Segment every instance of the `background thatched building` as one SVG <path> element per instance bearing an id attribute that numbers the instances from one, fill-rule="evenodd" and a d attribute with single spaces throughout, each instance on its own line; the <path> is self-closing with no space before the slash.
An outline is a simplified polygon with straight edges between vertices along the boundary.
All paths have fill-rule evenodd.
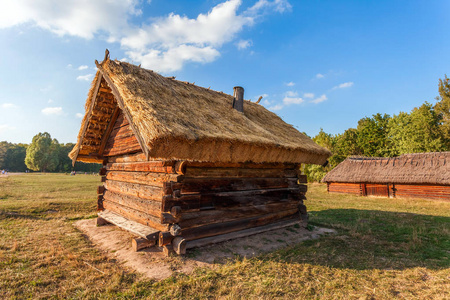
<path id="1" fill-rule="evenodd" d="M 347 193 L 365 196 L 404 197 L 412 197 L 428 199 L 437 199 L 450 200 L 450 152 L 436 152 L 434 153 L 425 153 L 407 154 L 392 158 L 382 158 L 352 157 L 348 158 L 327 174 L 322 181 L 327 183 L 328 192 L 341 193 Z"/>
<path id="2" fill-rule="evenodd" d="M 96 62 L 98 69 L 87 98 L 85 115 L 83 119 L 77 143 L 69 156 L 75 161 L 104 163 L 104 168 L 100 171 L 104 185 L 98 188 L 99 223 L 107 221 L 133 232 L 142 237 L 133 241 L 136 250 L 156 243 L 168 252 L 172 246 L 179 253 L 183 253 L 185 248 L 228 239 L 291 223 L 307 217 L 304 202 L 306 189 L 304 176 L 299 175 L 299 163 L 324 164 L 330 153 L 259 104 L 243 100 L 242 88 L 235 88 L 235 97 L 162 76 L 156 73 L 128 63 L 110 60 L 107 53 L 102 63 Z"/>

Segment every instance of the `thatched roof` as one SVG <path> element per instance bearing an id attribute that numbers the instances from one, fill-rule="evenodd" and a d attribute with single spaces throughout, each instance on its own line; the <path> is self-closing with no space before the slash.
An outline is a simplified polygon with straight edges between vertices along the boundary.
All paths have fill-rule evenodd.
<path id="1" fill-rule="evenodd" d="M 345 182 L 356 183 L 360 182 L 373 183 L 390 183 L 450 185 L 450 152 L 434 152 L 432 153 L 424 153 L 406 154 L 393 158 L 382 158 L 352 157 L 348 158 L 337 166 L 324 177 L 323 182 Z"/>
<path id="2" fill-rule="evenodd" d="M 95 161 L 95 155 L 101 156 L 101 146 L 108 123 L 115 108 L 109 104 L 117 104 L 128 119 L 144 153 L 149 157 L 155 159 L 173 159 L 218 162 L 247 162 L 306 163 L 323 164 L 331 154 L 328 150 L 319 146 L 306 136 L 261 105 L 244 100 L 244 114 L 232 108 L 233 96 L 161 76 L 156 73 L 125 62 L 113 61 L 106 56 L 104 62 L 97 64 L 98 70 L 87 98 L 85 115 L 83 119 L 77 143 L 69 155 L 73 160 Z"/>

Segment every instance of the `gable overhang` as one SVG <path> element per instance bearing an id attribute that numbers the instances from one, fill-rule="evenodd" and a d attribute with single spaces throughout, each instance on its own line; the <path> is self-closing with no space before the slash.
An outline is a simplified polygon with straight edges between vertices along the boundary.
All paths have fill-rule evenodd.
<path id="1" fill-rule="evenodd" d="M 86 113 L 86 120 L 81 131 L 80 139 L 77 144 L 77 148 L 72 160 L 73 166 L 77 160 L 81 160 L 85 162 L 102 163 L 105 159 L 103 155 L 105 147 L 114 125 L 121 110 L 127 119 L 130 125 L 130 127 L 148 161 L 149 158 L 149 151 L 141 135 L 133 121 L 132 117 L 121 96 L 111 79 L 102 67 L 102 64 L 96 60 L 95 63 L 99 72 L 92 95 L 90 107 Z M 99 147 L 98 151 L 87 154 L 80 154 L 80 153 L 86 134 L 98 97 L 102 80 L 104 80 L 110 89 L 115 101 L 116 101 L 117 105 L 113 112 L 108 125 L 102 135 L 100 147 Z M 109 59 L 109 57 L 105 57 L 105 59 Z"/>

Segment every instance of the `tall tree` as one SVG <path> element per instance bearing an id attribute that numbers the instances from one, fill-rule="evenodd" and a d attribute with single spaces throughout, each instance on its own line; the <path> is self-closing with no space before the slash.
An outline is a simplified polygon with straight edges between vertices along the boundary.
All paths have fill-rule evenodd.
<path id="1" fill-rule="evenodd" d="M 360 120 L 357 127 L 358 133 L 357 137 L 358 147 L 360 149 L 363 151 L 363 155 L 371 157 L 383 157 L 389 155 L 389 145 L 387 135 L 387 126 L 390 116 L 386 114 L 382 115 L 378 113 L 371 118 L 367 117 Z"/>
<path id="2" fill-rule="evenodd" d="M 58 164 L 58 158 L 59 144 L 56 139 L 52 139 L 49 133 L 45 132 L 44 133 L 40 133 L 34 136 L 30 145 L 27 149 L 26 154 L 25 163 L 29 169 L 42 172 L 51 171 L 55 170 Z"/>
<path id="3" fill-rule="evenodd" d="M 24 161 L 26 153 L 27 144 L 16 144 L 5 142 L 0 142 L 0 169 L 4 169 L 15 172 L 23 172 L 27 169 Z"/>
<path id="4" fill-rule="evenodd" d="M 390 119 L 388 125 L 388 134 L 391 146 L 390 151 L 390 156 L 395 156 L 407 153 L 429 152 L 442 151 L 445 149 L 442 133 L 440 129 L 440 116 L 437 114 L 432 105 L 426 102 L 418 108 L 414 108 L 410 114 L 402 112 Z"/>
<path id="5" fill-rule="evenodd" d="M 450 150 L 450 86 L 449 79 L 446 74 L 444 79 L 439 79 L 439 96 L 436 98 L 437 102 L 434 108 L 436 112 L 440 118 L 440 128 L 442 132 L 445 145 L 447 150 Z"/>

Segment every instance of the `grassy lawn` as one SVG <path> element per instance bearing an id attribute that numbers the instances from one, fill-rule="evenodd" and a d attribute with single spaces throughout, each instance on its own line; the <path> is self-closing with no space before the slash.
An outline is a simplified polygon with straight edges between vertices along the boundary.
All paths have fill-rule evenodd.
<path id="1" fill-rule="evenodd" d="M 101 179 L 97 176 L 81 175 L 29 174 L 0 178 L 0 298 L 161 298 L 165 299 L 244 298 L 271 299 L 275 298 L 370 299 L 404 298 L 409 299 L 450 299 L 450 202 L 402 199 L 363 198 L 346 195 L 326 194 L 326 186 L 315 184 L 309 186 L 307 206 L 310 212 L 310 225 L 337 229 L 338 234 L 307 242 L 265 255 L 250 259 L 239 258 L 212 269 L 198 269 L 191 275 L 178 274 L 161 282 L 150 281 L 120 267 L 117 263 L 95 248 L 72 224 L 77 219 L 95 217 L 96 187 Z"/>

